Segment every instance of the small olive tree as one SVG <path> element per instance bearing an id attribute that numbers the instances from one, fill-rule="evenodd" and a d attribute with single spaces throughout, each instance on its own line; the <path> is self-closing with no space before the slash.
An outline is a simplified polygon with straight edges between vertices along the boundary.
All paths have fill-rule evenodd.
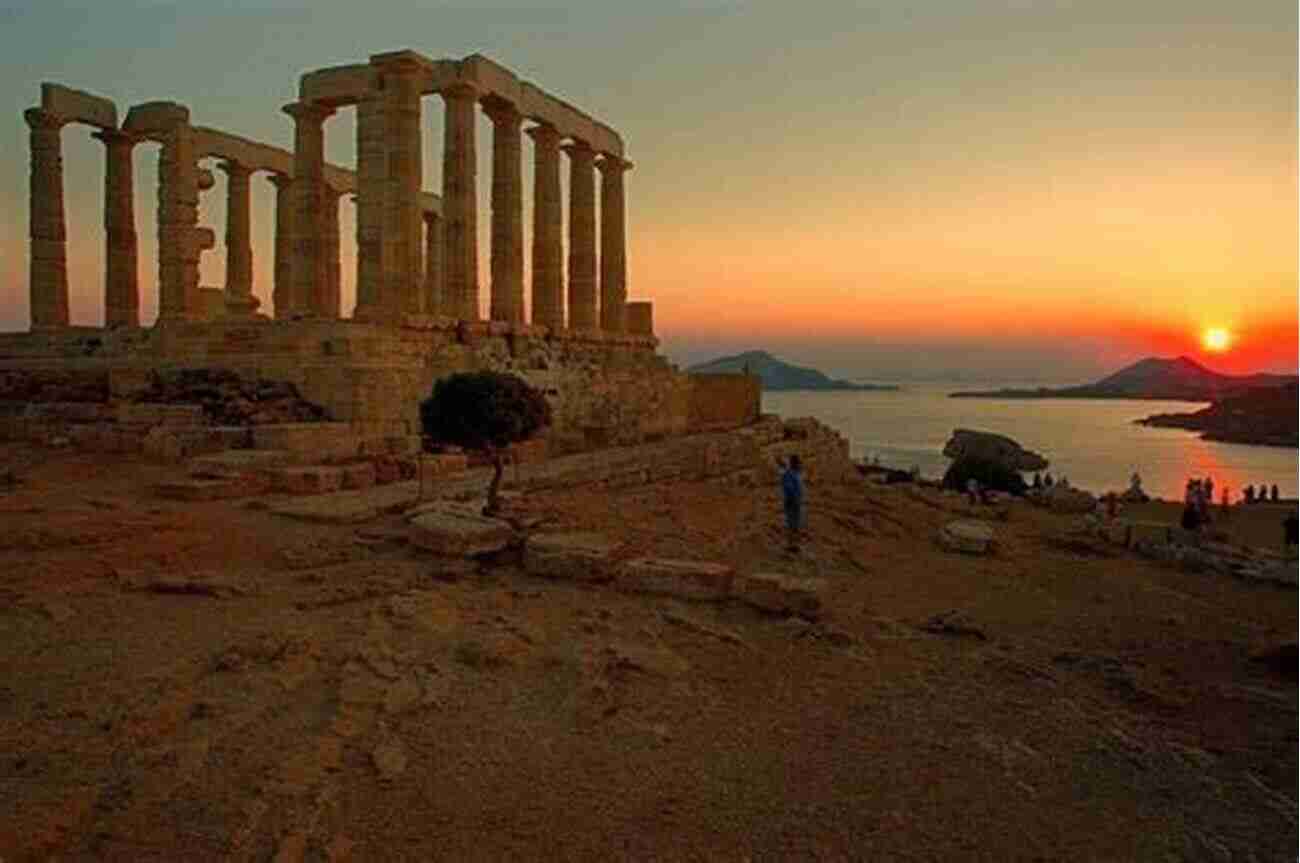
<path id="1" fill-rule="evenodd" d="M 420 404 L 421 423 L 425 435 L 435 443 L 453 445 L 487 454 L 495 470 L 489 488 L 485 514 L 495 514 L 499 508 L 498 494 L 504 467 L 504 450 L 511 444 L 527 440 L 551 422 L 550 407 L 542 393 L 514 375 L 493 372 L 456 373 L 436 382 L 431 396 Z"/>

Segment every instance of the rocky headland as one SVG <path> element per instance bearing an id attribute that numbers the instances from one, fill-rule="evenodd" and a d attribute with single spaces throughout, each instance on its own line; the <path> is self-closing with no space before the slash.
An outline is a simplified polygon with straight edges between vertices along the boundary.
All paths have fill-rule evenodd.
<path id="1" fill-rule="evenodd" d="M 873 384 L 862 384 L 831 378 L 815 369 L 789 364 L 764 351 L 755 350 L 736 355 L 724 357 L 691 366 L 688 371 L 695 374 L 738 374 L 747 372 L 757 376 L 762 380 L 764 390 L 776 391 L 789 390 L 848 390 L 871 391 L 895 391 L 899 388 L 895 385 Z"/>
<path id="2" fill-rule="evenodd" d="M 1208 407 L 1194 412 L 1158 414 L 1134 421 L 1140 424 L 1156 427 L 1180 428 L 1201 432 L 1202 439 L 1245 444 L 1297 447 L 1300 442 L 1297 417 L 1300 410 L 1300 389 L 1294 381 L 1280 386 L 1255 388 L 1216 401 Z"/>
<path id="3" fill-rule="evenodd" d="M 438 457 L 435 481 L 277 486 L 247 478 L 288 468 L 210 456 L 159 461 L 137 451 L 111 456 L 48 444 L 34 425 L 0 449 L 0 639 L 0 855 L 7 860 L 385 860 L 432 848 L 446 859 L 968 859 L 1284 859 L 1295 853 L 1296 590 L 1244 578 L 1270 551 L 1237 548 L 1250 561 L 1219 572 L 1187 552 L 1172 528 L 1135 524 L 1107 539 L 1094 520 L 1013 499 L 982 507 L 928 485 L 870 483 L 853 470 L 843 440 L 816 422 L 766 419 L 750 428 L 518 464 L 507 471 L 503 518 L 476 514 L 488 471 Z M 797 451 L 807 459 L 808 531 L 801 555 L 786 554 L 774 459 Z M 245 477 L 227 496 L 179 499 L 170 494 L 190 472 Z M 293 467 L 320 480 L 344 467 Z"/>
<path id="4" fill-rule="evenodd" d="M 1207 402 L 1240 394 L 1250 389 L 1296 383 L 1296 376 L 1257 374 L 1240 376 L 1222 375 L 1185 356 L 1172 359 L 1154 358 L 1144 359 L 1098 381 L 1083 385 L 1054 388 L 1042 387 L 1030 389 L 1014 388 L 980 391 L 965 391 L 949 393 L 951 398 L 1000 398 L 1033 399 L 1061 398 L 1166 400 Z"/>

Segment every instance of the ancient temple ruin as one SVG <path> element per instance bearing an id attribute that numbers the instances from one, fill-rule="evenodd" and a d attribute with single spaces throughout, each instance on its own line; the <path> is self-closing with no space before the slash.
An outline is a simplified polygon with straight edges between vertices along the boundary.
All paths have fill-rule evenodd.
<path id="1" fill-rule="evenodd" d="M 517 372 L 548 392 L 557 416 L 550 443 L 561 451 L 682 433 L 697 425 L 740 424 L 758 412 L 752 386 L 730 397 L 716 381 L 692 403 L 692 382 L 657 355 L 651 302 L 628 301 L 624 178 L 630 167 L 621 137 L 609 126 L 481 55 L 439 61 L 407 50 L 373 55 L 364 63 L 320 69 L 300 76 L 298 101 L 283 107 L 294 126 L 292 150 L 192 123 L 190 107 L 170 101 L 131 106 L 122 122 L 112 100 L 53 84 L 42 84 L 40 105 L 25 111 L 31 142 L 30 253 L 31 331 L 0 335 L 0 369 L 57 368 L 103 371 L 113 396 L 126 396 L 151 371 L 169 368 L 221 368 L 293 383 L 360 439 L 417 434 L 417 404 L 439 375 L 486 367 Z M 105 148 L 105 327 L 70 326 L 61 136 L 69 124 L 89 125 Z M 158 322 L 142 328 L 132 157 L 135 145 L 161 144 L 158 174 Z M 273 315 L 266 314 L 254 293 L 249 184 L 261 173 L 276 187 Z M 199 198 L 215 181 L 200 161 L 212 159 L 227 176 L 226 285 L 220 290 L 200 289 L 199 256 L 216 245 L 215 230 L 199 224 Z M 492 121 L 488 318 L 480 311 L 477 108 Z M 439 95 L 445 112 L 440 194 L 420 189 L 425 150 L 422 97 Z M 339 200 L 351 194 L 356 204 L 356 306 L 349 318 L 341 310 Z M 329 119 L 348 107 L 356 111 L 356 165 L 348 168 L 324 161 Z M 523 207 L 523 134 L 532 139 L 534 186 L 531 215 Z M 524 217 L 532 218 L 531 284 L 524 282 Z M 567 157 L 569 201 L 562 202 L 562 152 Z"/>

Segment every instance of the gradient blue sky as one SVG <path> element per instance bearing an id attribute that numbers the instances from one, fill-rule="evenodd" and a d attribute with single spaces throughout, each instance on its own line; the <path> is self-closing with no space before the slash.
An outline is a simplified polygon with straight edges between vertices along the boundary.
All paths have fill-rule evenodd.
<path id="1" fill-rule="evenodd" d="M 523 3 L 245 2 L 8 2 L 0 21 L 0 330 L 27 325 L 27 129 L 21 117 L 45 79 L 101 93 L 120 105 L 169 98 L 191 106 L 194 122 L 289 146 L 293 127 L 278 108 L 294 98 L 299 73 L 406 46 L 432 57 L 484 53 L 621 130 L 636 168 L 628 179 L 630 294 L 653 300 L 665 352 L 680 362 L 757 346 L 841 375 L 891 379 L 942 376 L 1066 380 L 1092 376 L 1147 354 L 1194 353 L 1223 370 L 1295 369 L 1297 346 L 1297 11 L 1294 2 L 943 0 L 908 2 Z M 81 126 L 64 132 L 74 320 L 102 321 L 102 149 Z M 153 147 L 142 147 L 137 156 L 137 213 L 146 315 L 155 310 Z M 255 182 L 256 293 L 269 299 L 272 202 L 270 184 Z M 426 99 L 426 188 L 440 185 L 441 102 Z M 327 128 L 327 153 L 334 162 L 353 163 L 352 112 L 341 112 Z M 1222 356 L 1205 356 L 1199 338 L 1209 325 L 1233 329 L 1237 346 Z M 223 233 L 224 183 L 205 195 L 203 221 Z M 225 253 L 220 245 L 203 259 L 203 284 L 222 285 Z M 345 307 L 352 296 L 351 206 L 344 206 Z M 490 137 L 484 121 L 478 170 L 486 224 Z"/>

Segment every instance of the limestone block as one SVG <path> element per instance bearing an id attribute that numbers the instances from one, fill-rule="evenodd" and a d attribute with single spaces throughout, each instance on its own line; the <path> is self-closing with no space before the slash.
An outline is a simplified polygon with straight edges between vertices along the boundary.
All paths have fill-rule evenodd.
<path id="1" fill-rule="evenodd" d="M 424 473 L 425 478 L 461 472 L 467 470 L 469 466 L 469 459 L 464 453 L 442 453 L 440 454 L 426 454 L 421 456 L 420 460 Z"/>
<path id="2" fill-rule="evenodd" d="M 643 557 L 626 562 L 619 571 L 616 580 L 617 588 L 626 592 L 668 595 L 688 600 L 705 601 L 723 600 L 732 594 L 735 575 L 731 567 L 721 564 L 675 559 L 647 558 Z"/>
<path id="3" fill-rule="evenodd" d="M 342 477 L 342 488 L 347 489 L 363 489 L 373 487 L 376 483 L 376 472 L 374 464 L 370 462 L 362 462 L 340 466 Z"/>
<path id="4" fill-rule="evenodd" d="M 821 612 L 821 594 L 825 586 L 825 580 L 816 578 L 801 578 L 775 573 L 754 573 L 737 577 L 734 594 L 742 601 L 760 610 L 781 614 L 792 614 L 807 618 L 816 618 Z"/>
<path id="5" fill-rule="evenodd" d="M 464 508 L 449 504 L 444 504 L 415 515 L 410 520 L 410 542 L 415 546 L 443 556 L 472 556 L 500 551 L 507 547 L 516 537 L 509 524 L 503 520 L 476 515 Z"/>
<path id="6" fill-rule="evenodd" d="M 528 538 L 524 553 L 524 567 L 530 574 L 548 577 L 588 581 L 609 581 L 614 575 L 614 556 L 621 545 L 600 534 L 581 532 L 565 532 L 533 535 Z"/>
<path id="7" fill-rule="evenodd" d="M 189 123 L 189 109 L 177 103 L 166 101 L 156 101 L 136 105 L 131 108 L 123 125 L 123 130 L 136 134 L 157 133 L 167 132 L 176 126 Z"/>
<path id="8" fill-rule="evenodd" d="M 41 84 L 41 106 L 43 110 L 67 121 L 75 121 L 105 129 L 117 129 L 117 108 L 111 100 L 53 83 L 45 82 Z"/>
<path id="9" fill-rule="evenodd" d="M 253 496 L 263 493 L 267 488 L 264 482 L 251 482 L 245 478 L 225 477 L 223 478 L 192 478 L 161 483 L 156 487 L 157 494 L 163 498 L 187 501 L 203 501 L 231 499 Z"/>
<path id="10" fill-rule="evenodd" d="M 322 494 L 338 490 L 342 487 L 343 473 L 342 468 L 324 466 L 294 467 L 278 468 L 270 471 L 272 487 L 275 491 L 290 494 Z"/>
<path id="11" fill-rule="evenodd" d="M 940 531 L 938 537 L 939 544 L 947 550 L 970 554 L 988 554 L 992 549 L 995 539 L 992 526 L 982 522 L 973 520 L 958 520 L 947 523 Z"/>
<path id="12" fill-rule="evenodd" d="M 345 458 L 355 456 L 358 451 L 358 441 L 349 423 L 335 422 L 315 423 L 287 423 L 253 426 L 253 444 L 256 449 L 285 450 L 300 454 L 308 454 L 317 459 Z"/>
<path id="13" fill-rule="evenodd" d="M 222 452 L 198 456 L 190 460 L 189 465 L 192 475 L 236 477 L 268 476 L 272 470 L 292 465 L 294 460 L 294 454 L 285 451 L 244 449 L 230 449 Z M 214 433 L 220 436 L 225 430 L 213 429 Z M 247 428 L 238 430 L 247 434 Z"/>

